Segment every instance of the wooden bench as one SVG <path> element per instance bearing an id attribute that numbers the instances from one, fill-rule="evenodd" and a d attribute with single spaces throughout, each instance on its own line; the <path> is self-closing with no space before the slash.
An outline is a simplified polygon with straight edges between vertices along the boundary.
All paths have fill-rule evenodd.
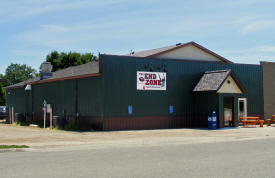
<path id="1" fill-rule="evenodd" d="M 267 123 L 267 126 L 271 126 L 271 123 L 274 122 L 275 122 L 275 114 L 274 116 L 273 114 L 271 119 L 266 119 Z"/>
<path id="2" fill-rule="evenodd" d="M 261 128 L 262 127 L 263 127 L 264 120 L 259 120 L 259 117 L 240 117 L 239 119 L 239 123 L 243 123 L 244 128 L 246 125 L 255 125 L 256 128 L 256 123 L 259 123 Z"/>

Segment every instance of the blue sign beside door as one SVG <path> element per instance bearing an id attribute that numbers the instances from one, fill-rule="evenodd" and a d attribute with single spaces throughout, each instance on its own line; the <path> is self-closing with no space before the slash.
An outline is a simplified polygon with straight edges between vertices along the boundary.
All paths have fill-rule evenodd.
<path id="1" fill-rule="evenodd" d="M 132 110 L 133 112 L 132 107 L 132 106 L 128 106 L 128 114 L 132 114 Z"/>
<path id="2" fill-rule="evenodd" d="M 169 109 L 170 113 L 173 113 L 173 106 L 169 106 Z"/>

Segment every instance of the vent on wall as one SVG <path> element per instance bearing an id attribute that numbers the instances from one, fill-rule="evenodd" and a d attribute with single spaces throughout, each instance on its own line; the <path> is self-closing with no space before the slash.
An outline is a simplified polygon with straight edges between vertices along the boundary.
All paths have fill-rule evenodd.
<path id="1" fill-rule="evenodd" d="M 43 62 L 40 67 L 41 72 L 40 73 L 40 80 L 46 79 L 52 77 L 52 71 L 51 73 L 52 67 L 52 66 L 50 62 Z"/>

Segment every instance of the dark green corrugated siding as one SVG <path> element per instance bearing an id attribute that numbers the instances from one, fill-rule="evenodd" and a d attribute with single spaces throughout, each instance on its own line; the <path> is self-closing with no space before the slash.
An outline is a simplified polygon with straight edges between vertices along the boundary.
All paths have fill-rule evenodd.
<path id="1" fill-rule="evenodd" d="M 195 127 L 207 127 L 208 125 L 208 116 L 210 116 L 212 115 L 212 111 L 216 111 L 216 114 L 218 117 L 219 113 L 219 95 L 215 93 L 209 93 L 205 94 L 201 93 L 195 93 L 197 94 L 193 94 L 194 98 L 194 106 L 193 104 L 194 110 L 192 111 L 194 111 L 193 115 L 195 120 Z"/>
<path id="2" fill-rule="evenodd" d="M 112 60 L 103 60 L 103 67 L 104 89 L 104 103 L 105 117 L 128 116 L 128 106 L 133 106 L 133 114 L 130 116 L 142 116 L 146 115 L 150 116 L 167 115 L 169 111 L 169 105 L 172 105 L 173 101 L 167 102 L 169 98 L 165 91 L 141 91 L 136 89 L 136 75 L 137 71 L 141 71 L 145 69 L 143 68 L 149 61 L 145 59 L 141 59 L 137 61 L 134 59 L 126 60 L 116 59 Z M 154 61 L 153 65 L 159 65 L 160 67 L 161 63 L 160 62 L 157 64 L 158 61 Z M 179 109 L 174 108 L 174 112 L 179 112 Z M 167 88 L 167 90 L 171 90 L 172 88 Z"/>
<path id="3" fill-rule="evenodd" d="M 78 79 L 77 87 L 78 93 L 78 111 L 80 116 L 84 116 L 101 117 L 102 115 L 102 77 L 91 77 L 93 78 L 88 78 Z"/>
<path id="4" fill-rule="evenodd" d="M 207 95 L 199 97 L 193 102 L 192 94 L 190 93 L 202 76 L 205 71 L 232 69 L 248 93 L 238 95 L 237 97 L 248 98 L 248 111 L 258 113 L 263 113 L 263 96 L 262 92 L 263 88 L 262 83 L 262 69 L 260 65 L 221 64 L 197 62 L 192 62 L 168 60 L 157 60 L 138 58 L 134 58 L 114 56 L 106 56 L 102 55 L 104 86 L 104 109 L 105 117 L 132 116 L 152 116 L 183 115 L 195 115 L 194 105 L 207 104 L 206 108 L 201 108 L 199 113 L 209 115 L 213 109 L 218 110 L 217 105 L 214 105 Z M 136 89 L 136 71 L 149 71 L 149 68 L 145 69 L 144 66 L 151 62 L 153 63 L 154 72 L 158 72 L 162 71 L 156 68 L 164 62 L 167 64 L 167 91 L 142 91 Z M 133 106 L 133 114 L 129 115 L 127 110 L 128 106 Z M 169 113 L 169 106 L 174 106 L 174 114 Z M 218 100 L 218 94 L 216 94 L 215 101 Z"/>
<path id="5" fill-rule="evenodd" d="M 25 91 L 24 88 L 8 90 L 11 94 L 7 96 L 7 107 L 14 107 L 16 113 L 27 113 L 31 114 L 34 106 L 34 114 L 43 114 L 42 108 L 43 106 L 43 101 L 46 100 L 48 104 L 52 104 L 53 111 L 53 115 L 63 116 L 63 110 L 65 110 L 65 116 L 76 116 L 76 80 L 67 80 L 66 81 L 62 81 L 47 83 L 38 84 L 32 85 L 32 91 Z M 85 116 L 102 117 L 102 77 L 93 77 L 91 78 L 77 79 L 78 101 L 78 111 L 80 114 L 80 116 Z M 31 100 L 33 96 L 34 101 Z M 34 104 L 32 107 L 32 102 Z"/>
<path id="6" fill-rule="evenodd" d="M 219 115 L 219 95 L 215 93 L 208 93 L 206 94 L 193 94 L 194 96 L 194 114 L 192 115 L 198 115 L 211 116 L 212 111 L 216 111 L 216 115 Z"/>
<path id="7" fill-rule="evenodd" d="M 48 104 L 52 104 L 53 114 L 53 115 L 62 116 L 63 114 L 63 110 L 65 110 L 65 115 L 75 115 L 75 80 L 67 80 L 65 81 L 55 82 L 38 84 L 34 85 L 34 93 L 35 91 L 34 98 L 34 110 L 35 114 L 43 114 L 42 108 L 43 106 L 43 101 L 46 100 Z"/>
<path id="8" fill-rule="evenodd" d="M 19 88 L 17 89 L 7 90 L 6 92 L 7 94 L 6 99 L 7 97 L 6 106 L 7 108 L 10 107 L 14 107 L 14 113 L 22 114 L 26 114 L 28 111 L 28 95 L 30 92 L 23 89 L 25 88 Z M 8 109 L 7 110 L 8 113 Z"/>
<path id="9" fill-rule="evenodd" d="M 76 97 L 75 93 L 76 91 L 75 84 L 75 80 L 65 80 L 67 81 L 62 81 L 63 83 L 63 89 L 64 93 L 63 97 L 64 97 L 63 103 L 63 107 L 66 113 L 66 115 L 75 116 L 76 114 Z"/>
<path id="10" fill-rule="evenodd" d="M 156 60 L 141 58 L 134 58 L 114 56 L 108 56 L 102 55 L 103 77 L 96 77 L 39 84 L 32 85 L 32 91 L 25 91 L 23 88 L 10 90 L 12 95 L 7 95 L 7 107 L 14 106 L 16 113 L 30 113 L 33 106 L 35 114 L 42 114 L 43 101 L 45 100 L 53 106 L 53 115 L 63 115 L 63 109 L 66 115 L 75 115 L 78 109 L 80 116 L 105 117 L 117 117 L 168 116 L 193 116 L 200 119 L 205 116 L 211 114 L 211 111 L 216 110 L 218 115 L 222 115 L 223 96 L 235 96 L 235 114 L 237 114 L 237 98 L 247 98 L 248 114 L 259 114 L 263 113 L 263 95 L 262 72 L 262 67 L 258 65 L 215 64 L 213 63 L 191 62 L 168 60 Z M 200 79 L 205 71 L 222 70 L 225 69 L 232 69 L 246 90 L 245 94 L 196 94 L 190 93 Z M 153 63 L 154 72 L 162 72 L 157 67 L 161 66 L 164 61 L 167 64 L 166 91 L 145 91 L 136 89 L 136 79 L 137 71 L 149 71 L 149 68 L 145 69 L 144 67 L 149 62 Z M 133 115 L 128 115 L 128 106 L 133 106 Z M 174 113 L 169 114 L 169 106 L 174 106 Z M 76 90 L 78 99 L 77 110 L 76 108 Z"/>
<path id="11" fill-rule="evenodd" d="M 128 106 L 133 106 L 133 114 L 130 116 L 155 116 L 178 115 L 191 115 L 193 110 L 189 106 L 193 104 L 190 92 L 195 84 L 192 73 L 189 68 L 180 61 L 166 61 L 168 66 L 167 79 L 167 91 L 144 91 L 136 89 L 136 71 L 145 71 L 144 66 L 148 64 L 152 60 L 155 73 L 162 71 L 156 68 L 161 65 L 165 60 L 153 60 L 129 58 L 128 59 L 110 56 L 108 56 L 106 60 L 103 57 L 103 70 L 104 82 L 108 87 L 104 86 L 105 100 L 105 109 L 106 117 L 115 116 L 128 116 L 127 110 Z M 174 114 L 169 113 L 169 106 L 174 106 Z M 198 80 L 201 75 L 200 73 L 197 77 Z"/>
<path id="12" fill-rule="evenodd" d="M 233 70 L 235 74 L 243 85 L 246 90 L 246 93 L 242 94 L 219 94 L 220 96 L 220 107 L 222 110 L 223 106 L 223 96 L 234 96 L 234 106 L 235 104 L 234 114 L 237 115 L 238 113 L 238 98 L 247 98 L 247 114 L 264 114 L 263 93 L 262 70 L 262 66 L 255 66 L 241 67 L 244 65 L 236 65 L 235 67 L 235 71 L 233 68 Z"/>
<path id="13" fill-rule="evenodd" d="M 33 90 L 29 90 L 31 91 L 28 91 L 27 98 L 27 103 L 26 101 L 27 105 L 27 114 L 31 114 L 33 110 L 32 109 L 33 105 L 32 100 L 32 96 Z"/>

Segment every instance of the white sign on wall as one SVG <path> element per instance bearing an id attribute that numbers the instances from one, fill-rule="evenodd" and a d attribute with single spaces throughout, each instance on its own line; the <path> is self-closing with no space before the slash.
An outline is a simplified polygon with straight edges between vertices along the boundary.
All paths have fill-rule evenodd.
<path id="1" fill-rule="evenodd" d="M 137 71 L 137 90 L 166 90 L 166 73 L 160 72 L 151 72 Z"/>

